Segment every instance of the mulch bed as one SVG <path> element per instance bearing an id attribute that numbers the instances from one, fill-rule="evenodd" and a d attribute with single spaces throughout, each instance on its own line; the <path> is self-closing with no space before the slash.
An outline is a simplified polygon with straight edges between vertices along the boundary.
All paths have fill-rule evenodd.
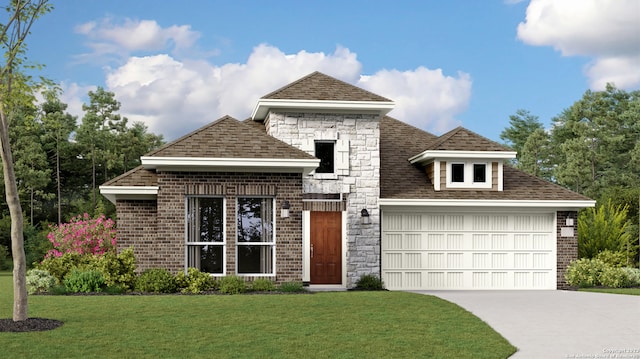
<path id="1" fill-rule="evenodd" d="M 8 319 L 0 319 L 0 332 L 22 332 L 45 331 L 52 330 L 57 328 L 63 325 L 63 322 L 57 320 L 41 318 L 29 318 L 23 321 L 15 321 L 10 318 Z"/>

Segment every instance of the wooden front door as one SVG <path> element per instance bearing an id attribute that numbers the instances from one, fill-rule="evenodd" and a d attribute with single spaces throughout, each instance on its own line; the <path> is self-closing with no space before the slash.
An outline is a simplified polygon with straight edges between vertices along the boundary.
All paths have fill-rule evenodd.
<path id="1" fill-rule="evenodd" d="M 310 275 L 310 284 L 341 284 L 342 280 L 342 255 L 341 251 L 342 245 L 342 212 L 310 212 L 310 262 L 311 266 Z"/>

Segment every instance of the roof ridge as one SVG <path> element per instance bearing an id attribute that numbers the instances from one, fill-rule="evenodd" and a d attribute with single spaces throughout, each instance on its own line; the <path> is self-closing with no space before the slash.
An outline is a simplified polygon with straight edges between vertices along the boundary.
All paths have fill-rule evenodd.
<path id="1" fill-rule="evenodd" d="M 455 128 L 438 137 L 435 141 L 430 144 L 429 145 L 426 149 L 427 150 L 431 149 L 436 148 L 440 145 L 448 140 L 456 134 L 461 130 L 464 128 L 461 126 L 459 126 Z"/>
<path id="2" fill-rule="evenodd" d="M 304 80 L 305 80 L 310 77 L 317 74 L 323 74 L 319 71 L 315 71 L 311 73 L 281 87 L 261 97 L 261 99 L 265 99 L 275 94 L 293 86 L 294 85 L 299 83 Z"/>

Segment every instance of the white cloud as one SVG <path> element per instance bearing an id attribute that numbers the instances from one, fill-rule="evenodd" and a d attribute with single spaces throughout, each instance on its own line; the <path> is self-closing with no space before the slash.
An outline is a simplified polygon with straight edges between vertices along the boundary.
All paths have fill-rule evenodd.
<path id="1" fill-rule="evenodd" d="M 77 117 L 77 123 L 79 126 L 82 121 L 83 114 L 82 106 L 89 91 L 95 91 L 97 86 L 81 86 L 75 83 L 70 83 L 62 82 L 60 85 L 62 92 L 60 96 L 60 101 L 68 105 L 67 109 L 66 111 L 70 114 Z"/>
<path id="2" fill-rule="evenodd" d="M 91 53 L 77 55 L 78 59 L 112 58 L 114 55 L 124 57 L 133 52 L 145 51 L 150 52 L 170 49 L 174 53 L 191 48 L 200 36 L 200 32 L 192 31 L 190 25 L 173 25 L 163 29 L 155 20 L 141 20 L 125 19 L 123 23 L 114 23 L 111 18 L 105 18 L 98 22 L 94 21 L 75 26 L 75 32 L 87 36 L 89 41 L 86 45 L 92 49 Z"/>
<path id="3" fill-rule="evenodd" d="M 630 88 L 640 85 L 640 2 L 636 0 L 531 0 L 526 13 L 526 21 L 518 24 L 518 38 L 528 44 L 538 46 L 551 46 L 565 56 L 587 56 L 594 59 L 584 70 L 593 89 L 601 89 L 609 82 L 614 82 L 619 88 Z"/>
<path id="4" fill-rule="evenodd" d="M 122 105 L 120 113 L 133 121 L 141 121 L 148 125 L 151 132 L 163 134 L 166 139 L 173 139 L 227 114 L 241 120 L 248 118 L 258 98 L 314 71 L 319 71 L 366 89 L 396 101 L 396 109 L 390 114 L 399 119 L 425 129 L 440 132 L 456 126 L 455 115 L 465 110 L 470 99 L 471 83 L 469 75 L 460 72 L 457 77 L 444 76 L 441 70 L 430 70 L 423 67 L 410 71 L 384 70 L 369 76 L 361 76 L 362 66 L 355 53 L 344 47 L 339 47 L 332 53 L 300 51 L 294 54 L 286 54 L 275 47 L 263 44 L 255 47 L 245 63 L 231 63 L 217 66 L 205 61 L 180 61 L 166 54 L 141 57 L 132 57 L 123 65 L 110 71 L 106 80 L 107 89 L 114 92 Z"/>

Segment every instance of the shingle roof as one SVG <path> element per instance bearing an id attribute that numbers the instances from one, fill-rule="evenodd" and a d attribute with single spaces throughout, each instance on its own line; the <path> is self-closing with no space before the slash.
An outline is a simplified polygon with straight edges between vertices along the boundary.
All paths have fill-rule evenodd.
<path id="1" fill-rule="evenodd" d="M 488 150 L 479 146 L 474 140 L 482 137 L 464 129 L 459 128 L 442 136 L 438 137 L 389 117 L 384 117 L 381 122 L 380 135 L 381 188 L 380 193 L 381 198 L 396 199 L 452 199 L 475 200 L 574 200 L 583 201 L 589 198 L 506 165 L 503 169 L 504 182 L 502 191 L 478 190 L 448 190 L 435 191 L 423 167 L 411 164 L 408 159 L 422 152 L 426 148 L 430 149 L 469 150 Z M 500 146 L 491 141 L 484 139 L 489 142 L 489 150 L 498 150 Z M 469 147 L 465 146 L 466 139 L 470 139 L 473 145 Z"/>
<path id="2" fill-rule="evenodd" d="M 267 134 L 257 126 L 239 121 L 229 116 L 225 116 L 209 124 L 166 145 L 161 148 L 146 155 L 154 157 L 190 157 L 213 158 L 258 158 L 297 159 L 314 159 L 315 157 L 299 149 L 285 143 Z"/>
<path id="3" fill-rule="evenodd" d="M 324 74 L 316 71 L 304 77 L 262 97 L 264 99 L 304 100 L 344 101 L 362 101 L 385 102 L 393 102 L 388 99 L 342 81 Z"/>
<path id="4" fill-rule="evenodd" d="M 103 186 L 157 186 L 157 175 L 155 170 L 149 170 L 145 169 L 141 166 L 139 166 L 121 175 L 110 180 L 103 184 Z"/>
<path id="5" fill-rule="evenodd" d="M 427 150 L 458 151 L 512 151 L 512 150 L 462 127 L 458 127 L 444 134 L 428 146 Z"/>

